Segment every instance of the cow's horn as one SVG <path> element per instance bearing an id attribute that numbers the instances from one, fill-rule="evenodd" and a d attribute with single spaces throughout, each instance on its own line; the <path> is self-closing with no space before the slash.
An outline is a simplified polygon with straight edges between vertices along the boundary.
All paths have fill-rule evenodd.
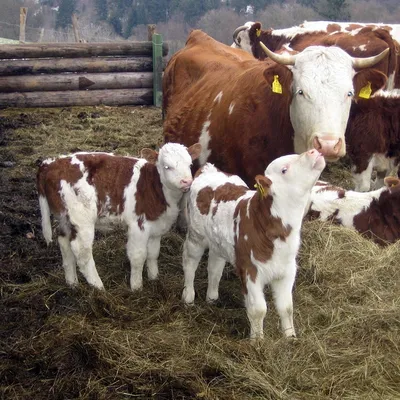
<path id="1" fill-rule="evenodd" d="M 296 55 L 284 54 L 279 54 L 275 53 L 270 50 L 261 42 L 260 43 L 260 44 L 265 53 L 274 61 L 280 64 L 287 65 L 295 65 Z"/>
<path id="2" fill-rule="evenodd" d="M 240 32 L 244 30 L 248 29 L 248 26 L 244 25 L 237 28 L 236 29 L 233 34 L 233 40 L 235 44 L 239 47 L 241 47 L 240 43 L 237 41 L 237 37 Z"/>
<path id="3" fill-rule="evenodd" d="M 389 47 L 376 56 L 361 58 L 352 57 L 353 63 L 353 67 L 359 69 L 370 67 L 376 64 L 380 61 L 386 56 L 389 51 Z"/>

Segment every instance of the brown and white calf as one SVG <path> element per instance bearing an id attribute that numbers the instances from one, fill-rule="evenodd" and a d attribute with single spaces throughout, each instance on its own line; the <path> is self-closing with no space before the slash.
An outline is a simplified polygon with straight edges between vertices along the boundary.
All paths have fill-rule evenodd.
<path id="1" fill-rule="evenodd" d="M 389 175 L 392 169 L 399 166 L 400 158 L 400 90 L 384 91 L 380 90 L 375 93 L 375 95 L 368 99 L 357 98 L 353 103 L 351 107 L 349 119 L 345 134 L 348 154 L 353 164 L 353 177 L 356 191 L 369 191 L 371 186 L 371 176 L 373 169 L 377 169 L 377 179 L 374 184 L 374 190 L 383 186 L 383 180 L 385 176 Z"/>
<path id="2" fill-rule="evenodd" d="M 386 186 L 374 191 L 362 193 L 343 189 L 332 185 L 326 182 L 318 181 L 312 190 L 310 199 L 310 203 L 306 219 L 319 219 L 323 221 L 329 221 L 358 231 L 364 236 L 372 239 L 379 244 L 383 245 L 395 242 L 400 239 L 400 183 L 398 178 L 392 177 L 386 177 L 385 182 Z"/>
<path id="3" fill-rule="evenodd" d="M 191 163 L 200 154 L 201 146 L 196 144 L 187 149 L 184 145 L 171 143 L 163 146 L 158 153 L 150 149 L 142 149 L 142 154 L 146 159 L 118 156 L 105 153 L 78 153 L 44 161 L 38 169 L 37 182 L 42 220 L 42 231 L 47 243 L 52 241 L 51 213 L 59 222 L 59 233 L 58 240 L 61 250 L 66 281 L 70 285 L 78 284 L 77 265 L 89 284 L 101 289 L 103 285 L 95 266 L 92 253 L 95 228 L 116 223 L 123 223 L 128 229 L 127 253 L 131 266 L 130 286 L 133 290 L 142 288 L 142 273 L 144 263 L 147 259 L 147 270 L 149 279 L 156 279 L 158 275 L 158 262 L 161 236 L 169 230 L 178 216 L 178 204 L 184 192 L 188 191 L 192 182 Z"/>
<path id="4" fill-rule="evenodd" d="M 226 260 L 235 266 L 241 281 L 244 294 L 246 308 L 251 327 L 250 338 L 263 338 L 263 321 L 266 314 L 267 307 L 263 291 L 265 285 L 270 284 L 273 293 L 275 305 L 281 321 L 282 330 L 286 336 L 294 336 L 292 290 L 296 273 L 296 257 L 300 243 L 300 230 L 305 209 L 308 203 L 311 189 L 317 180 L 325 165 L 324 157 L 314 149 L 300 155 L 290 155 L 281 157 L 273 161 L 266 169 L 264 175 L 256 175 L 257 191 L 250 190 L 239 176 L 224 174 L 211 164 L 207 163 L 196 175 L 189 194 L 189 227 L 183 250 L 183 265 L 185 280 L 182 298 L 186 304 L 193 303 L 195 298 L 194 283 L 195 272 L 205 249 L 209 248 L 208 265 L 208 280 L 207 301 L 218 300 L 218 287 Z"/>

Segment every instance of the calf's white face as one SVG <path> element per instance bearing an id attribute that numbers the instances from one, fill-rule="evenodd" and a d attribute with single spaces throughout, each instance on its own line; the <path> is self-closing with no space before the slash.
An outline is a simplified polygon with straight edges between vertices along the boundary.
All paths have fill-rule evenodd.
<path id="1" fill-rule="evenodd" d="M 175 143 L 166 143 L 160 150 L 156 164 L 160 177 L 161 182 L 170 189 L 186 192 L 190 189 L 191 184 L 193 180 L 191 170 L 192 159 L 196 159 L 200 153 L 200 145 L 196 144 L 187 149 L 183 145 Z"/>
<path id="2" fill-rule="evenodd" d="M 311 191 L 311 189 L 315 184 L 325 166 L 325 160 L 322 154 L 313 149 L 299 155 L 295 154 L 280 157 L 272 162 L 265 171 L 265 176 L 272 181 L 271 190 L 272 194 L 282 197 L 288 197 L 295 199 L 305 195 Z"/>

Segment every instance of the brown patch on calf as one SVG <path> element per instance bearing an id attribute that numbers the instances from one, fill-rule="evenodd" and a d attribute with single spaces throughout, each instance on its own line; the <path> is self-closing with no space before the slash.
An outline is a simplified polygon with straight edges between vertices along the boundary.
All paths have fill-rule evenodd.
<path id="1" fill-rule="evenodd" d="M 396 186 L 391 189 L 383 191 L 378 199 L 374 199 L 368 207 L 354 217 L 353 224 L 356 230 L 365 236 L 371 239 L 382 246 L 395 242 L 400 239 L 400 186 Z"/>
<path id="2" fill-rule="evenodd" d="M 310 221 L 312 220 L 319 219 L 320 217 L 321 212 L 316 210 L 313 210 L 312 207 L 313 203 L 311 202 L 309 210 L 305 216 L 305 219 Z"/>
<path id="3" fill-rule="evenodd" d="M 280 218 L 271 215 L 271 209 L 273 198 L 270 196 L 263 197 L 255 194 L 252 198 L 241 200 L 237 206 L 234 214 L 235 246 L 236 266 L 237 272 L 241 280 L 244 293 L 247 293 L 246 283 L 248 275 L 254 283 L 257 276 L 257 269 L 251 261 L 251 252 L 255 259 L 263 263 L 267 262 L 272 256 L 274 249 L 274 240 L 279 239 L 285 241 L 292 229 L 290 226 L 285 227 Z M 239 227 L 239 236 L 235 235 Z"/>
<path id="4" fill-rule="evenodd" d="M 163 192 L 159 174 L 155 165 L 147 162 L 140 170 L 140 174 L 135 195 L 136 201 L 135 210 L 136 216 L 144 215 L 148 221 L 153 221 L 158 219 L 167 209 L 168 205 Z"/>
<path id="5" fill-rule="evenodd" d="M 198 193 L 196 201 L 197 206 L 201 214 L 205 215 L 209 213 L 212 200 L 214 199 L 217 204 L 213 209 L 213 215 L 215 215 L 219 202 L 225 202 L 232 201 L 236 200 L 245 194 L 248 190 L 248 188 L 244 186 L 239 186 L 235 184 L 229 182 L 218 187 L 214 190 L 208 186 L 200 190 Z"/>

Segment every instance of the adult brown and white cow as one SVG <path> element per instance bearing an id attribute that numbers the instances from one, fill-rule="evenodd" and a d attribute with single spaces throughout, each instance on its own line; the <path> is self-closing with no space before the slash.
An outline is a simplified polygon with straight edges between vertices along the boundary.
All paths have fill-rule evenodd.
<path id="1" fill-rule="evenodd" d="M 364 59 L 351 57 L 338 47 L 310 47 L 296 55 L 279 55 L 265 49 L 273 61 L 260 62 L 245 52 L 230 47 L 216 41 L 201 31 L 195 30 L 190 34 L 185 47 L 173 56 L 166 67 L 163 79 L 164 103 L 166 114 L 164 122 L 164 141 L 182 143 L 187 146 L 197 142 L 202 143 L 202 153 L 199 159 L 202 166 L 208 160 L 224 171 L 237 174 L 249 184 L 253 184 L 254 176 L 262 172 L 271 161 L 285 154 L 298 153 L 314 148 L 321 152 L 327 160 L 334 161 L 343 156 L 346 150 L 344 134 L 353 97 L 369 80 L 373 92 L 383 86 L 386 78 L 383 74 L 369 67 L 380 61 L 387 53 Z M 355 74 L 355 68 L 362 70 Z"/>
<path id="2" fill-rule="evenodd" d="M 218 300 L 218 287 L 226 260 L 235 266 L 242 284 L 247 314 L 251 325 L 250 338 L 263 338 L 263 322 L 267 309 L 263 291 L 265 285 L 269 284 L 272 290 L 274 301 L 281 323 L 282 330 L 285 336 L 294 336 L 292 290 L 296 273 L 296 257 L 300 242 L 300 232 L 303 216 L 310 197 L 310 192 L 325 165 L 325 160 L 315 149 L 299 155 L 287 155 L 274 160 L 266 169 L 263 175 L 256 176 L 257 191 L 248 189 L 244 181 L 236 175 L 228 175 L 218 170 L 211 164 L 206 164 L 196 175 L 189 194 L 189 228 L 183 248 L 183 264 L 185 283 L 182 297 L 185 303 L 192 304 L 195 298 L 194 283 L 195 272 L 205 249 L 209 248 L 208 261 L 208 280 L 207 301 Z"/>
<path id="3" fill-rule="evenodd" d="M 142 269 L 146 260 L 149 279 L 157 279 L 158 267 L 157 261 L 160 248 L 160 239 L 171 227 L 178 215 L 178 204 L 184 192 L 189 190 L 192 180 L 191 168 L 192 160 L 200 154 L 200 144 L 195 144 L 187 150 L 183 145 L 171 143 L 163 146 L 158 153 L 150 149 L 143 149 L 142 154 L 152 162 L 137 158 L 117 156 L 105 153 L 78 153 L 68 156 L 43 161 L 38 171 L 37 182 L 42 220 L 42 231 L 47 243 L 52 241 L 51 213 L 59 220 L 59 233 L 58 240 L 61 251 L 66 281 L 69 285 L 76 285 L 78 281 L 76 263 L 89 284 L 102 290 L 103 284 L 96 269 L 92 253 L 95 228 L 117 223 L 124 225 L 128 230 L 127 252 L 131 265 L 131 274 L 130 283 L 132 290 L 142 288 Z"/>
<path id="4" fill-rule="evenodd" d="M 356 191 L 369 191 L 371 186 L 371 176 L 373 169 L 377 169 L 377 178 L 374 184 L 375 189 L 382 187 L 384 177 L 390 174 L 393 169 L 397 168 L 400 162 L 400 90 L 394 90 L 390 91 L 377 91 L 374 96 L 367 100 L 360 98 L 353 102 L 350 112 L 349 121 L 346 131 L 346 138 L 348 154 L 353 165 L 353 175 Z"/>
<path id="5" fill-rule="evenodd" d="M 319 219 L 323 221 L 329 221 L 356 230 L 364 236 L 369 238 L 381 245 L 385 245 L 396 242 L 400 239 L 400 183 L 398 178 L 388 176 L 385 180 L 386 187 L 370 192 L 361 193 L 349 190 L 345 190 L 339 187 L 333 186 L 326 182 L 318 181 L 312 190 L 310 200 L 310 204 L 306 215 L 306 219 Z"/>
<path id="6" fill-rule="evenodd" d="M 359 26 L 350 31 L 343 28 L 339 25 L 334 24 L 312 24 L 309 28 L 302 25 L 283 29 L 273 29 L 261 30 L 261 22 L 255 22 L 249 27 L 250 23 L 236 29 L 234 33 L 238 32 L 234 43 L 240 41 L 242 49 L 253 54 L 257 58 L 263 60 L 267 56 L 260 46 L 260 42 L 267 46 L 270 50 L 275 51 L 284 48 L 296 51 L 302 51 L 307 47 L 312 45 L 325 46 L 336 46 L 341 48 L 354 57 L 367 57 L 378 53 L 389 48 L 389 55 L 373 67 L 383 72 L 388 77 L 387 88 L 392 89 L 395 87 L 400 87 L 400 57 L 398 56 L 399 46 L 398 42 L 393 38 L 388 30 L 377 25 Z"/>

